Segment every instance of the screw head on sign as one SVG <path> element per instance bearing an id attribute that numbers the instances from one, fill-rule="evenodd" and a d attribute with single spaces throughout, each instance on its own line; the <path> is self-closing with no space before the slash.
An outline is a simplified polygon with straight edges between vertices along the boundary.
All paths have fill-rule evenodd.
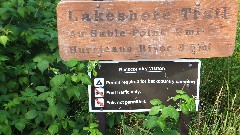
<path id="1" fill-rule="evenodd" d="M 100 4 L 96 4 L 96 7 L 99 8 L 100 8 Z"/>
<path id="2" fill-rule="evenodd" d="M 200 2 L 198 2 L 200 1 L 196 2 L 196 6 L 200 6 Z"/>
<path id="3" fill-rule="evenodd" d="M 192 67 L 192 63 L 189 63 L 189 67 Z"/>
<path id="4" fill-rule="evenodd" d="M 101 57 L 101 54 L 97 54 L 98 57 Z"/>

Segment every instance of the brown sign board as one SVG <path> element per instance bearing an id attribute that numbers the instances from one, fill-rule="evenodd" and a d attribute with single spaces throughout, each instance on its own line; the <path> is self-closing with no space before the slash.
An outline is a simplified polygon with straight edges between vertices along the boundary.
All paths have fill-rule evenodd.
<path id="1" fill-rule="evenodd" d="M 221 57 L 231 56 L 234 51 L 237 25 L 238 9 L 238 4 L 237 0 L 220 0 L 216 1 L 204 0 L 200 0 L 196 4 L 196 0 L 169 0 L 167 1 L 80 1 L 63 1 L 58 4 L 57 9 L 57 16 L 58 38 L 60 55 L 63 60 L 68 60 L 72 58 L 76 58 L 80 60 L 116 60 L 139 59 L 158 59 L 181 58 L 198 58 Z"/>

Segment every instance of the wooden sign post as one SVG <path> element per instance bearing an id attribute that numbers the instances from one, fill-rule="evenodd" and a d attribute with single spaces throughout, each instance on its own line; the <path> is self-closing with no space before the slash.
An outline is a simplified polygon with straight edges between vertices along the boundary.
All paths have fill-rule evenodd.
<path id="1" fill-rule="evenodd" d="M 68 60 L 74 57 L 80 60 L 115 60 L 138 59 L 144 59 L 195 58 L 226 57 L 232 55 L 234 49 L 238 11 L 238 4 L 236 0 L 220 0 L 216 1 L 200 0 L 196 4 L 195 0 L 173 0 L 169 1 L 104 1 L 100 2 L 94 1 L 64 1 L 60 3 L 57 8 L 57 14 L 58 38 L 61 59 Z"/>

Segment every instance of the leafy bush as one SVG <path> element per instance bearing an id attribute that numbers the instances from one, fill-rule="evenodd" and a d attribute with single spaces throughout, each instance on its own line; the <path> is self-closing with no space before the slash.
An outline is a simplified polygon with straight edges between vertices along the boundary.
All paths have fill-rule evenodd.
<path id="1" fill-rule="evenodd" d="M 87 134 L 88 131 L 83 130 L 83 127 L 88 127 L 95 124 L 95 115 L 88 112 L 88 106 L 87 89 L 86 85 L 91 84 L 90 79 L 86 72 L 94 69 L 96 62 L 86 61 L 79 62 L 76 58 L 66 62 L 60 60 L 57 43 L 56 18 L 56 13 L 55 11 L 58 1 L 42 0 L 37 1 L 31 0 L 11 0 L 0 3 L 0 91 L 0 134 L 54 134 L 58 133 L 65 134 Z"/>
<path id="2" fill-rule="evenodd" d="M 143 125 L 146 127 L 151 129 L 151 128 L 155 129 L 154 134 L 164 134 L 169 135 L 167 134 L 175 135 L 179 134 L 178 132 L 179 112 L 172 106 L 171 105 L 167 106 L 163 105 L 161 101 L 157 99 L 154 99 L 149 102 L 153 105 L 153 106 L 149 112 L 149 116 L 148 116 L 146 121 L 144 121 Z M 184 114 L 189 115 L 190 110 L 191 111 L 195 111 L 196 107 L 195 106 L 195 102 L 194 98 L 190 98 L 183 90 L 176 90 L 177 94 L 173 99 L 177 104 L 178 102 L 179 107 Z M 161 108 L 161 112 L 160 110 Z"/>

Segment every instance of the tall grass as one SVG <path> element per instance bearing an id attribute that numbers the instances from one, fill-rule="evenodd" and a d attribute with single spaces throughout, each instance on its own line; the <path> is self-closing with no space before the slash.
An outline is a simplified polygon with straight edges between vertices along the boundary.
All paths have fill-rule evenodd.
<path id="1" fill-rule="evenodd" d="M 201 90 L 200 94 L 201 98 L 201 103 L 200 107 L 199 112 L 193 114 L 192 120 L 190 124 L 190 130 L 189 134 L 194 135 L 236 135 L 240 135 L 240 24 L 238 20 L 236 44 L 234 55 L 228 58 L 221 58 L 203 59 L 202 62 Z"/>
<path id="2" fill-rule="evenodd" d="M 225 107 L 221 105 L 228 104 L 226 100 L 225 99 L 225 94 L 227 89 L 225 89 L 222 87 L 217 96 L 214 104 L 212 105 L 207 103 L 207 105 L 201 107 L 201 111 L 197 113 L 195 117 L 192 121 L 189 134 L 194 135 L 240 135 L 240 107 L 235 106 L 237 97 L 237 94 L 234 95 L 229 97 L 233 97 L 230 102 L 230 106 Z"/>

